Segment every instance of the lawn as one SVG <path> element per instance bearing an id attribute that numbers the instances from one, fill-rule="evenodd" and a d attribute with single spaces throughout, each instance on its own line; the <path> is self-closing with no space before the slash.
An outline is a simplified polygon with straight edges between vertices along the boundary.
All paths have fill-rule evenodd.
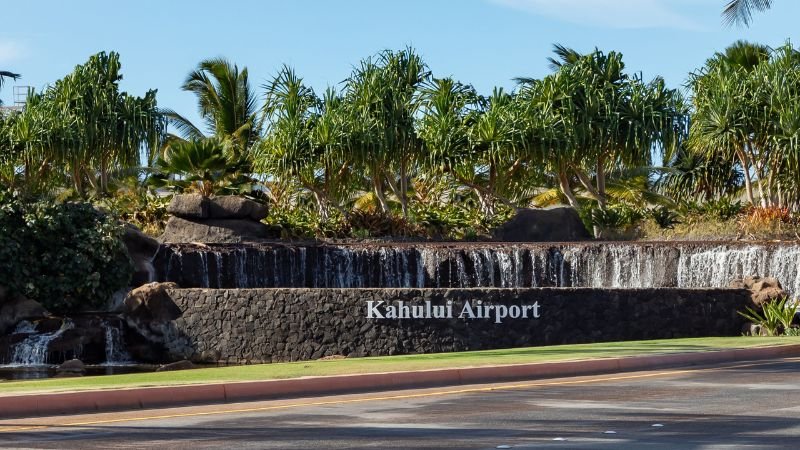
<path id="1" fill-rule="evenodd" d="M 303 377 L 435 369 L 517 364 L 648 355 L 673 353 L 707 351 L 777 345 L 800 344 L 800 337 L 713 337 L 642 341 L 617 342 L 521 348 L 494 350 L 329 360 L 203 368 L 182 371 L 160 372 L 38 380 L 0 382 L 0 395 L 42 392 L 106 389 L 204 383 L 216 383 L 296 378 Z"/>

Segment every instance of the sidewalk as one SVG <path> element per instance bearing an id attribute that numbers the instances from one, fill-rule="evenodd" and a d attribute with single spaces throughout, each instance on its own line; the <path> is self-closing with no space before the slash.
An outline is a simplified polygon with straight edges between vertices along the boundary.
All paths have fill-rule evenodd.
<path id="1" fill-rule="evenodd" d="M 119 389 L 0 396 L 0 418 L 8 418 L 155 408 L 193 404 L 217 403 L 313 396 L 484 383 L 603 374 L 765 359 L 800 356 L 800 344 L 778 346 L 671 354 L 493 366 L 311 377 L 290 379 Z"/>

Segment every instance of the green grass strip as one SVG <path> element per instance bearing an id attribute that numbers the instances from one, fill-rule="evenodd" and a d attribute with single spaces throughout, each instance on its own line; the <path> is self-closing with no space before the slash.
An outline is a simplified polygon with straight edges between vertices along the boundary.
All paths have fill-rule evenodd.
<path id="1" fill-rule="evenodd" d="M 308 376 L 322 376 L 484 366 L 649 355 L 671 353 L 692 352 L 779 345 L 800 344 L 800 337 L 713 337 L 641 341 L 614 342 L 443 353 L 377 357 L 353 358 L 333 360 L 218 367 L 179 371 L 126 374 L 116 375 L 0 382 L 0 395 L 62 391 L 73 391 L 138 387 L 298 378 Z"/>

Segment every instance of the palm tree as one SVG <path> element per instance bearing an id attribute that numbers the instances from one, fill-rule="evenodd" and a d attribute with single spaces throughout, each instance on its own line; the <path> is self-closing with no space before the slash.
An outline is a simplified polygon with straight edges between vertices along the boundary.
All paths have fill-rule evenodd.
<path id="1" fill-rule="evenodd" d="M 183 191 L 199 192 L 203 197 L 208 197 L 225 189 L 234 187 L 239 178 L 240 172 L 240 160 L 232 158 L 231 152 L 225 147 L 231 143 L 215 138 L 203 138 L 184 141 L 173 141 L 167 147 L 163 156 L 156 161 L 156 167 L 161 173 L 151 178 L 150 183 L 156 186 L 168 186 Z"/>
<path id="2" fill-rule="evenodd" d="M 257 119 L 258 110 L 256 97 L 250 86 L 246 67 L 239 71 L 238 66 L 222 58 L 214 58 L 201 61 L 195 70 L 188 75 L 182 86 L 182 90 L 194 93 L 197 97 L 200 116 L 206 125 L 204 131 L 183 116 L 166 108 L 164 112 L 170 123 L 184 139 L 201 139 L 207 135 L 230 141 L 229 149 L 238 157 L 247 157 L 252 146 L 258 139 L 260 132 L 260 125 Z"/>
<path id="3" fill-rule="evenodd" d="M 22 75 L 15 73 L 9 71 L 1 70 L 0 71 L 0 88 L 2 88 L 6 78 L 11 78 L 9 79 L 17 80 Z M 0 100 L 0 105 L 2 105 L 2 100 Z"/>
<path id="4" fill-rule="evenodd" d="M 730 0 L 726 5 L 722 14 L 724 22 L 728 25 L 736 24 L 741 25 L 748 26 L 752 19 L 752 15 L 754 11 L 760 12 L 769 9 L 772 5 L 772 0 Z"/>

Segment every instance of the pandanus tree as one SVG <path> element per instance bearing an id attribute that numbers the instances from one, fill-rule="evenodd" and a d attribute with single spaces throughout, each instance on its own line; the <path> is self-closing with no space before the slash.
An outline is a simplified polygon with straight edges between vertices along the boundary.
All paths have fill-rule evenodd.
<path id="1" fill-rule="evenodd" d="M 695 110 L 689 137 L 689 149 L 710 158 L 725 158 L 737 161 L 742 171 L 748 202 L 755 204 L 757 200 L 754 190 L 758 189 L 758 202 L 763 206 L 783 205 L 786 195 L 791 191 L 785 175 L 795 173 L 790 167 L 795 159 L 793 135 L 797 101 L 800 94 L 800 55 L 789 43 L 775 50 L 756 44 L 737 42 L 725 51 L 710 58 L 702 69 L 692 75 L 691 82 Z"/>
<path id="2" fill-rule="evenodd" d="M 415 169 L 421 151 L 422 141 L 416 134 L 414 121 L 418 106 L 416 92 L 430 75 L 426 65 L 413 49 L 408 48 L 397 52 L 387 50 L 374 57 L 362 61 L 345 83 L 345 99 L 350 109 L 351 134 L 350 145 L 356 164 L 365 169 L 379 204 L 380 212 L 389 213 L 389 205 L 384 194 L 387 186 L 399 201 L 404 216 L 408 216 L 408 192 L 411 176 Z"/>
<path id="3" fill-rule="evenodd" d="M 31 93 L 25 109 L 15 120 L 11 127 L 11 142 L 20 154 L 16 164 L 24 166 L 24 175 L 31 177 L 47 168 L 59 173 L 69 182 L 77 195 L 84 196 L 92 192 L 96 195 L 107 195 L 110 177 L 117 171 L 139 166 L 143 151 L 148 156 L 161 145 L 165 124 L 156 104 L 155 90 L 148 91 L 144 97 L 133 96 L 119 90 L 119 83 L 122 78 L 119 54 L 101 52 L 91 57 L 85 64 L 76 66 L 73 71 L 40 94 Z"/>
<path id="4" fill-rule="evenodd" d="M 574 178 L 586 193 L 603 209 L 608 203 L 608 171 L 650 165 L 654 151 L 673 152 L 679 142 L 685 127 L 685 113 L 681 98 L 676 91 L 667 89 L 661 77 L 648 82 L 625 73 L 621 54 L 614 52 L 604 53 L 598 50 L 579 57 L 574 50 L 557 47 L 555 52 L 562 57 L 556 66 L 558 70 L 541 81 L 522 79 L 521 96 L 528 104 L 528 125 L 541 133 L 527 133 L 534 144 L 539 146 L 543 160 L 552 155 L 551 170 L 555 171 L 563 193 L 575 207 L 577 203 L 571 192 L 570 182 Z"/>
<path id="5" fill-rule="evenodd" d="M 255 149 L 254 160 L 255 170 L 281 180 L 295 180 L 312 194 L 321 218 L 327 219 L 332 208 L 341 210 L 338 198 L 339 181 L 344 175 L 341 162 L 343 154 L 342 145 L 344 123 L 341 114 L 341 99 L 331 90 L 325 95 L 325 102 L 321 103 L 311 88 L 307 87 L 291 68 L 284 66 L 270 83 L 264 86 L 266 91 L 264 110 L 267 125 L 265 136 Z"/>
<path id="6" fill-rule="evenodd" d="M 489 98 L 480 98 L 478 109 L 475 113 L 469 130 L 472 158 L 470 164 L 474 167 L 469 179 L 462 177 L 461 181 L 473 188 L 487 217 L 493 215 L 498 201 L 514 208 L 513 198 L 519 193 L 519 176 L 524 170 L 530 160 L 524 151 L 524 147 L 518 145 L 518 117 L 513 95 L 507 93 L 501 89 L 495 89 Z"/>
<path id="7" fill-rule="evenodd" d="M 183 90 L 193 93 L 197 98 L 199 114 L 204 123 L 204 130 L 183 116 L 174 111 L 165 108 L 164 112 L 170 123 L 184 139 L 200 139 L 209 135 L 228 142 L 227 146 L 236 158 L 247 158 L 251 149 L 258 139 L 260 132 L 260 123 L 258 116 L 257 98 L 249 83 L 248 72 L 246 67 L 240 71 L 238 66 L 223 58 L 212 58 L 201 61 L 196 68 L 186 78 L 182 86 Z"/>

